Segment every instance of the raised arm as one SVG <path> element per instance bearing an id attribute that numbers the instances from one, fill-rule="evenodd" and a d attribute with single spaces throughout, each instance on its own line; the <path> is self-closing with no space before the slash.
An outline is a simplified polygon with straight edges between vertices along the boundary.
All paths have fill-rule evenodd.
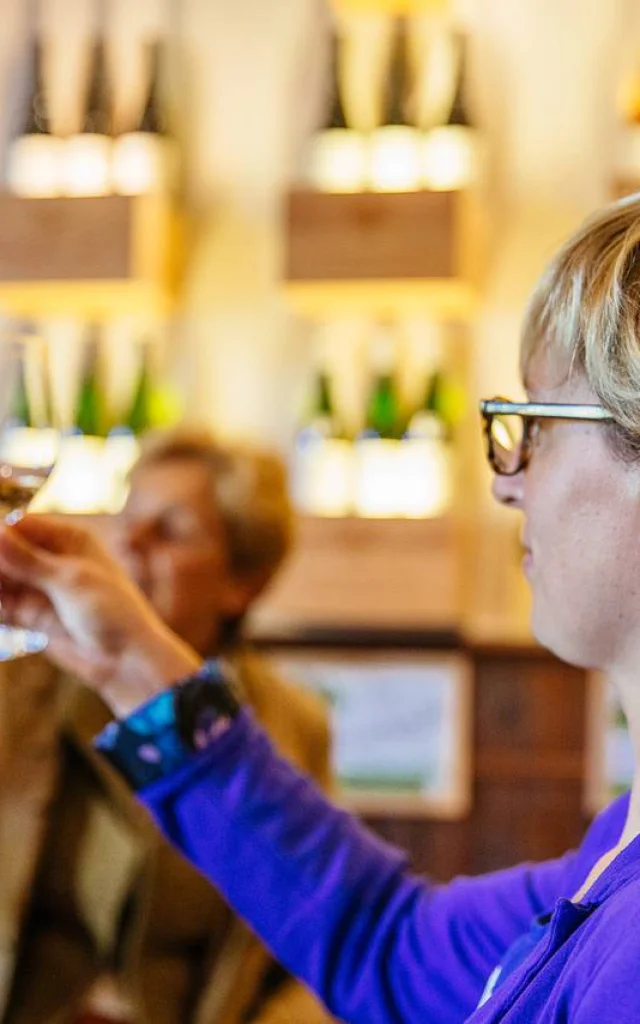
<path id="1" fill-rule="evenodd" d="M 268 739 L 244 711 L 228 732 L 194 760 L 140 794 L 169 838 L 210 878 L 286 966 L 312 987 L 337 1017 L 364 1024 L 463 1021 L 475 1009 L 487 979 L 512 941 L 526 930 L 533 916 L 552 906 L 559 894 L 567 891 L 572 868 L 572 855 L 537 867 L 525 866 L 476 879 L 462 878 L 442 887 L 409 874 L 403 854 L 378 839 L 346 813 L 330 806 L 315 787 L 275 754 Z"/>
<path id="2" fill-rule="evenodd" d="M 190 752 L 141 795 L 168 836 L 222 891 L 288 968 L 308 982 L 339 1017 L 364 1024 L 462 1021 L 474 1010 L 488 976 L 512 941 L 526 929 L 531 918 L 570 890 L 573 857 L 534 868 L 523 867 L 476 880 L 462 879 L 440 888 L 409 874 L 403 856 L 374 837 L 345 812 L 332 808 L 311 783 L 279 758 L 247 712 L 243 711 L 200 753 Z M 29 516 L 16 528 L 0 527 L 0 574 L 7 617 L 50 634 L 51 654 L 80 673 L 124 716 L 143 700 L 160 701 L 167 685 L 199 668 L 198 657 L 167 631 L 141 596 L 94 541 L 73 527 Z"/>

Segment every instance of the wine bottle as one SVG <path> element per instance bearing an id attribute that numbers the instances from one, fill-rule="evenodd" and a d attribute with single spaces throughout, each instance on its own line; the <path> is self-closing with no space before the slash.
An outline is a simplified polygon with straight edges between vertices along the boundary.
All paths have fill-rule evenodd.
<path id="1" fill-rule="evenodd" d="M 315 376 L 311 408 L 302 432 L 308 436 L 312 435 L 316 438 L 323 439 L 337 439 L 344 436 L 344 431 L 336 411 L 331 378 L 327 366 L 320 365 L 317 370 Z"/>
<path id="2" fill-rule="evenodd" d="M 111 135 L 111 105 L 106 62 L 106 49 L 103 41 L 99 39 L 94 43 L 94 48 L 89 88 L 82 130 L 84 134 L 91 134 L 105 136 Z"/>
<path id="3" fill-rule="evenodd" d="M 84 343 L 83 364 L 74 422 L 76 429 L 86 436 L 104 436 L 104 414 L 101 393 L 100 353 L 100 330 L 98 326 L 92 326 Z"/>
<path id="4" fill-rule="evenodd" d="M 437 370 L 428 377 L 423 401 L 420 407 L 415 411 L 408 424 L 406 435 L 409 439 L 419 438 L 441 440 L 449 440 L 451 436 L 451 425 L 446 422 L 443 416 L 445 381 L 442 371 Z"/>
<path id="5" fill-rule="evenodd" d="M 105 45 L 100 38 L 94 45 L 89 85 L 81 132 L 68 138 L 66 144 L 65 173 L 65 190 L 68 195 L 79 196 L 90 196 L 103 195 L 111 191 L 112 171 L 111 106 L 107 72 Z"/>
<path id="6" fill-rule="evenodd" d="M 344 432 L 335 404 L 331 376 L 325 358 L 320 358 L 317 363 L 309 412 L 295 438 L 291 476 L 293 501 L 300 510 L 313 515 L 338 516 L 348 514 L 351 507 L 352 477 L 352 445 L 345 439 Z"/>
<path id="7" fill-rule="evenodd" d="M 26 197 L 50 197 L 60 194 L 61 181 L 63 141 L 53 136 L 48 108 L 44 77 L 44 56 L 42 43 L 35 37 L 31 47 L 31 86 L 24 121 L 20 134 L 10 145 L 7 160 L 7 184 L 10 191 Z"/>
<path id="8" fill-rule="evenodd" d="M 44 82 L 43 49 L 41 42 L 36 39 L 33 43 L 33 84 L 25 121 L 21 134 L 26 135 L 51 135 L 51 128 Z"/>
<path id="9" fill-rule="evenodd" d="M 441 369 L 437 369 L 427 379 L 423 401 L 410 420 L 407 430 L 407 437 L 435 437 L 448 442 L 452 440 L 456 430 L 465 413 L 466 399 L 464 391 L 458 382 Z"/>
<path id="10" fill-rule="evenodd" d="M 453 494 L 453 457 L 451 424 L 445 417 L 447 406 L 446 394 L 448 387 L 447 379 L 441 370 L 435 370 L 427 380 L 423 402 L 410 419 L 402 445 L 402 467 L 399 477 L 402 515 L 412 518 L 429 518 L 442 515 L 450 508 Z"/>
<path id="11" fill-rule="evenodd" d="M 160 98 L 160 72 L 161 62 L 160 58 L 161 50 L 160 43 L 157 41 L 149 45 L 150 58 L 149 62 L 150 66 L 149 82 L 146 101 L 138 130 L 144 133 L 159 135 L 167 134 L 167 129 L 165 113 Z"/>
<path id="12" fill-rule="evenodd" d="M 402 435 L 401 411 L 395 376 L 395 349 L 389 327 L 383 324 L 378 330 L 373 340 L 371 351 L 371 360 L 373 379 L 369 394 L 366 410 L 363 436 L 384 439 L 399 439 Z"/>
<path id="13" fill-rule="evenodd" d="M 113 180 L 115 191 L 124 195 L 138 195 L 156 191 L 173 186 L 176 175 L 176 152 L 167 130 L 167 122 L 160 94 L 162 59 L 162 48 L 158 40 L 148 46 L 148 63 L 149 71 L 147 91 L 139 123 L 119 136 L 114 143 L 113 164 Z"/>
<path id="14" fill-rule="evenodd" d="M 459 32 L 455 35 L 458 55 L 455 91 L 450 111 L 445 124 L 431 129 L 426 133 L 423 151 L 423 186 L 433 190 L 450 190 L 467 188 L 476 181 L 479 171 L 479 154 L 478 135 L 469 112 L 466 96 L 467 58 L 467 41 L 463 33 Z"/>
<path id="15" fill-rule="evenodd" d="M 140 366 L 131 404 L 124 421 L 124 426 L 135 436 L 143 435 L 152 425 L 152 392 L 151 343 L 143 343 L 141 349 Z"/>
<path id="16" fill-rule="evenodd" d="M 411 87 L 407 47 L 406 25 L 404 18 L 396 18 L 393 23 L 390 51 L 390 62 L 383 124 L 372 133 L 371 141 L 369 177 L 371 190 L 382 192 L 400 192 L 414 190 L 420 186 L 421 170 L 421 141 L 420 134 L 415 126 L 408 124 L 407 109 Z"/>
<path id="17" fill-rule="evenodd" d="M 341 71 L 343 57 L 341 37 L 336 27 L 332 38 L 329 86 L 331 104 L 327 121 L 324 127 L 312 140 L 309 151 L 306 175 L 307 183 L 317 190 L 328 192 L 351 193 L 360 191 L 364 186 L 366 167 L 366 141 L 363 135 L 350 127 L 347 121 L 342 98 Z"/>
<path id="18" fill-rule="evenodd" d="M 430 10 L 408 18 L 408 46 L 412 71 L 412 120 L 423 133 L 433 127 L 445 124 L 451 109 L 457 82 L 458 53 L 456 36 L 451 27 L 451 15 L 445 11 Z"/>

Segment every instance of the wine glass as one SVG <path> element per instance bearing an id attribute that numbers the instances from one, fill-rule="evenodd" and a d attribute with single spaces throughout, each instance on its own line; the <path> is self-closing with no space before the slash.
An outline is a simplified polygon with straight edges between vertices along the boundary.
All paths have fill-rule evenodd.
<path id="1" fill-rule="evenodd" d="M 57 456 L 59 434 L 54 415 L 46 345 L 35 333 L 5 330 L 0 336 L 0 515 L 10 522 L 20 517 L 49 477 Z M 47 646 L 47 637 L 41 633 L 0 625 L 0 661 L 42 651 Z"/>

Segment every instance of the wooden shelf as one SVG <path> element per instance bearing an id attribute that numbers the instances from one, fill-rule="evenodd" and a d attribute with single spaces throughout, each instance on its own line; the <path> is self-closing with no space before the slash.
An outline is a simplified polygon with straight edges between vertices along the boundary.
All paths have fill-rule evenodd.
<path id="1" fill-rule="evenodd" d="M 66 314 L 103 318 L 118 313 L 165 313 L 171 298 L 171 256 L 172 213 L 168 202 L 160 196 L 130 197 L 110 196 L 91 198 L 26 199 L 7 194 L 0 194 L 0 218 L 3 228 L 0 238 L 0 310 L 14 315 L 31 316 Z"/>
<path id="2" fill-rule="evenodd" d="M 284 292 L 289 306 L 300 315 L 312 319 L 324 319 L 328 314 L 337 315 L 362 314 L 382 319 L 394 317 L 400 311 L 407 313 L 428 311 L 435 319 L 468 321 L 477 310 L 478 290 L 464 281 L 435 278 L 430 280 L 329 281 L 289 281 L 285 283 Z"/>
<path id="3" fill-rule="evenodd" d="M 252 618 L 256 633 L 285 634 L 306 629 L 400 629 L 450 633 L 456 631 L 462 619 L 462 548 L 459 524 L 453 519 L 414 520 L 300 517 L 294 552 Z"/>
<path id="4" fill-rule="evenodd" d="M 389 316 L 403 309 L 429 311 L 438 316 L 466 320 L 473 315 L 479 298 L 480 260 L 483 238 L 482 224 L 477 199 L 471 191 L 341 195 L 299 190 L 289 195 L 287 211 L 287 243 L 284 292 L 296 311 L 311 317 L 354 311 Z"/>

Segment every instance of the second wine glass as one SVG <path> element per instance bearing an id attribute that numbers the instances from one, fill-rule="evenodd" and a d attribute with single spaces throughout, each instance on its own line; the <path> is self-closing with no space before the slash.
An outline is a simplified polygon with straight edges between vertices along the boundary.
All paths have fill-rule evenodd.
<path id="1" fill-rule="evenodd" d="M 23 513 L 46 482 L 54 467 L 58 452 L 59 430 L 54 408 L 46 346 L 40 337 L 28 331 L 6 330 L 0 334 L 0 516 L 10 521 Z M 0 661 L 42 651 L 46 646 L 48 639 L 42 634 L 0 625 Z"/>

